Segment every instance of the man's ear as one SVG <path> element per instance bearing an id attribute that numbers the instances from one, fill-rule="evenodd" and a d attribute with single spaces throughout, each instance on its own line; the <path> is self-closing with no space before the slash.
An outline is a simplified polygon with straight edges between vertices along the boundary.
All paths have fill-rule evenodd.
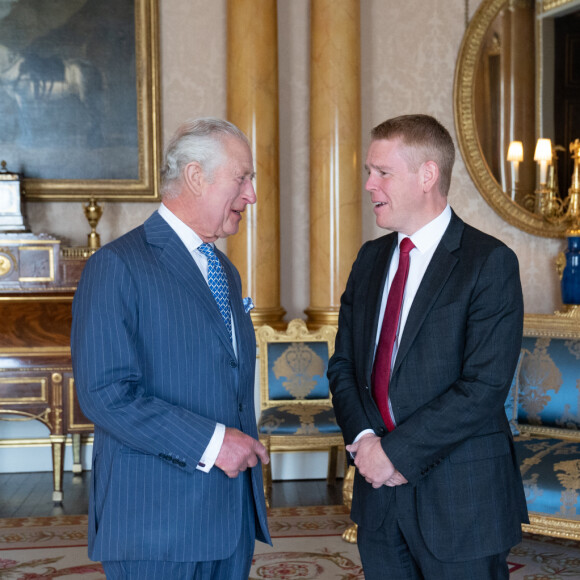
<path id="1" fill-rule="evenodd" d="M 204 175 L 202 168 L 198 162 L 190 162 L 185 167 L 183 171 L 183 179 L 186 186 L 191 192 L 197 195 L 201 194 L 203 189 Z"/>
<path id="2" fill-rule="evenodd" d="M 434 161 L 427 161 L 422 164 L 420 169 L 420 173 L 421 181 L 423 186 L 423 190 L 425 193 L 430 191 L 434 188 L 437 183 L 439 179 L 439 169 L 437 163 Z"/>

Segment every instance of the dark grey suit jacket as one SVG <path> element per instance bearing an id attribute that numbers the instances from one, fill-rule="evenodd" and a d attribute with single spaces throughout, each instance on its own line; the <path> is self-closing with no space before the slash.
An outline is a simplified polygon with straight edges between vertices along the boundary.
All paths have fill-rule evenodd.
<path id="1" fill-rule="evenodd" d="M 445 561 L 470 560 L 501 552 L 521 541 L 521 522 L 528 522 L 525 498 L 510 430 L 503 407 L 518 359 L 523 327 L 523 304 L 517 257 L 505 244 L 465 224 L 453 213 L 450 223 L 432 258 L 409 312 L 392 373 L 390 395 L 397 426 L 389 435 L 371 393 L 371 374 L 382 292 L 397 238 L 396 232 L 365 244 L 359 252 L 342 298 L 336 347 L 328 372 L 336 415 L 348 445 L 362 430 L 371 428 L 381 437 L 383 450 L 416 491 L 420 528 L 427 545 L 436 557 Z M 356 472 L 352 512 L 353 521 L 372 530 L 380 527 L 392 499 L 401 490 L 384 486 L 376 491 Z"/>

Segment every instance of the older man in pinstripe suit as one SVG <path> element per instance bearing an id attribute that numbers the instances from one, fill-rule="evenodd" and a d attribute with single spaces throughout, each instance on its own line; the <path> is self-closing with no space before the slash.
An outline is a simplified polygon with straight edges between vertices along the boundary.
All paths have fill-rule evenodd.
<path id="1" fill-rule="evenodd" d="M 167 147 L 162 175 L 162 205 L 144 224 L 99 250 L 87 263 L 73 303 L 72 355 L 77 392 L 82 408 L 95 425 L 89 532 L 89 556 L 102 562 L 109 579 L 248 579 L 255 539 L 269 542 L 260 463 L 270 459 L 257 438 L 254 404 L 255 337 L 250 316 L 242 301 L 240 276 L 227 257 L 212 245 L 216 240 L 236 233 L 246 205 L 255 203 L 253 158 L 246 136 L 230 123 L 217 119 L 200 119 L 183 124 Z"/>

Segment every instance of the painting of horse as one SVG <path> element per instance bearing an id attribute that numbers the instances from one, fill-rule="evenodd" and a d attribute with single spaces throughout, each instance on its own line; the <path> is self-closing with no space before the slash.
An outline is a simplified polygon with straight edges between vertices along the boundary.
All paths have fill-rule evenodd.
<path id="1" fill-rule="evenodd" d="M 32 145 L 43 136 L 34 134 L 42 115 L 53 105 L 65 105 L 69 112 L 76 109 L 75 118 L 83 120 L 75 125 L 79 131 L 65 133 L 63 137 L 89 147 L 97 147 L 103 144 L 103 137 L 101 124 L 102 112 L 102 77 L 97 67 L 88 60 L 80 59 L 65 59 L 55 56 L 45 57 L 33 53 L 25 55 L 18 55 L 10 59 L 11 63 L 4 71 L 0 71 L 0 85 L 4 90 L 6 95 L 13 100 L 16 107 L 19 133 L 13 137 L 24 145 Z"/>
<path id="2" fill-rule="evenodd" d="M 0 0 L 0 152 L 12 170 L 23 174 L 33 184 L 28 190 L 33 193 L 58 190 L 59 195 L 77 195 L 76 190 L 104 191 L 104 199 L 111 191 L 111 183 L 119 182 L 120 190 L 143 192 L 156 198 L 156 177 L 151 173 L 157 166 L 159 126 L 150 122 L 155 105 L 150 98 L 159 79 L 151 74 L 151 59 L 157 58 L 157 0 L 73 0 L 50 2 L 43 0 Z M 144 143 L 145 133 L 155 143 Z"/>

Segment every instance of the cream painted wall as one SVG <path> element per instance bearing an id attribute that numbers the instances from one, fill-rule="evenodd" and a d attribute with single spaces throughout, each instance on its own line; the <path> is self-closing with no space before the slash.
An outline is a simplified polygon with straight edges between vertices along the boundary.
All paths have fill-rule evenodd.
<path id="1" fill-rule="evenodd" d="M 454 133 L 453 112 L 453 81 L 456 58 L 465 27 L 463 0 L 432 0 L 427 11 L 422 0 L 386 4 L 381 0 L 361 0 L 362 124 L 362 143 L 366 147 L 370 128 L 388 117 L 411 112 L 423 112 L 435 115 Z M 302 316 L 309 303 L 308 239 L 309 17 L 309 0 L 278 0 L 279 26 L 281 227 L 281 304 L 287 311 L 287 319 Z M 160 11 L 162 110 L 163 133 L 165 142 L 182 119 L 200 115 L 226 116 L 226 0 L 162 0 Z M 515 250 L 520 260 L 526 312 L 549 313 L 560 306 L 559 287 L 553 263 L 564 242 L 529 235 L 502 221 L 478 194 L 458 153 L 450 195 L 451 205 L 463 219 L 503 240 Z M 27 208 L 30 226 L 36 232 L 47 232 L 69 239 L 72 245 L 84 245 L 89 230 L 80 203 L 30 203 Z M 104 244 L 141 223 L 156 209 L 156 203 L 107 203 L 98 230 Z M 376 226 L 367 194 L 363 192 L 363 240 L 383 234 Z M 471 11 L 475 11 L 480 2 L 472 1 Z M 364 176 L 361 172 L 361 192 L 364 185 Z"/>
<path id="2" fill-rule="evenodd" d="M 361 0 L 362 124 L 362 141 L 365 148 L 371 127 L 391 116 L 414 112 L 434 114 L 454 133 L 453 112 L 453 83 L 455 63 L 464 31 L 464 0 L 431 0 L 428 11 L 423 0 L 387 3 L 382 0 Z M 281 304 L 287 311 L 287 319 L 302 316 L 309 303 L 308 239 L 309 135 L 309 0 L 278 0 L 279 26 L 281 229 Z M 160 3 L 163 136 L 166 141 L 182 119 L 202 115 L 226 116 L 226 0 L 164 0 Z M 560 307 L 558 282 L 552 262 L 565 243 L 528 235 L 502 221 L 477 192 L 458 153 L 450 195 L 451 205 L 465 220 L 503 240 L 515 250 L 520 260 L 526 312 L 549 313 Z M 46 232 L 68 239 L 72 245 L 84 245 L 89 229 L 80 203 L 30 203 L 27 208 L 30 226 L 35 233 Z M 98 229 L 104 244 L 143 222 L 158 206 L 150 203 L 108 203 Z M 274 477 L 324 477 L 324 456 L 305 459 L 302 455 L 286 457 L 285 463 L 274 458 Z M 376 227 L 367 194 L 363 193 L 363 239 L 368 240 L 384 233 Z M 7 454 L 0 453 L 0 471 L 9 471 L 13 461 Z M 480 3 L 476 0 L 471 0 L 472 13 Z M 361 192 L 364 184 L 364 176 L 361 171 Z"/>
<path id="3" fill-rule="evenodd" d="M 422 0 L 386 3 L 381 0 L 361 0 L 362 123 L 363 147 L 368 143 L 368 131 L 376 124 L 389 117 L 405 113 L 422 112 L 434 115 L 454 133 L 453 112 L 453 79 L 457 55 L 465 28 L 463 0 L 431 0 L 427 11 Z M 279 26 L 281 231 L 281 301 L 288 318 L 301 317 L 309 304 L 308 239 L 309 15 L 309 0 L 278 0 Z M 163 0 L 160 11 L 162 110 L 164 142 L 184 118 L 202 115 L 226 116 L 226 0 Z M 458 153 L 449 199 L 453 207 L 463 219 L 501 239 L 514 249 L 520 260 L 526 312 L 550 313 L 561 306 L 553 261 L 565 242 L 529 235 L 504 222 L 486 203 L 476 190 Z M 89 230 L 80 203 L 30 203 L 27 208 L 30 226 L 36 232 L 48 232 L 69 239 L 72 245 L 84 245 Z M 107 203 L 98 230 L 104 244 L 141 223 L 156 209 L 156 203 Z M 371 239 L 384 233 L 376 227 L 367 194 L 363 193 L 363 240 Z M 472 12 L 479 6 L 477 1 L 472 3 Z M 364 177 L 361 173 L 361 192 L 364 186 Z"/>

